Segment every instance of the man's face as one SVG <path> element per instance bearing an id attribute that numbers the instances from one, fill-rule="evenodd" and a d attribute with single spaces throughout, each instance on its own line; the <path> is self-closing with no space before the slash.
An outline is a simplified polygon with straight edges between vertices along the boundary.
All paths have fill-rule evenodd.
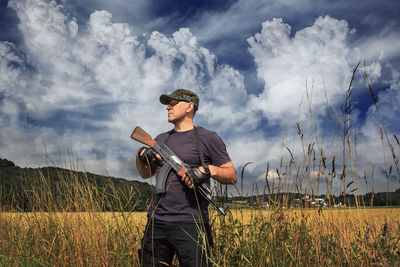
<path id="1" fill-rule="evenodd" d="M 183 119 L 187 113 L 188 110 L 191 104 L 190 102 L 181 101 L 172 99 L 173 100 L 170 100 L 166 107 L 166 108 L 168 112 L 168 120 L 170 123 L 174 123 L 179 121 Z"/>

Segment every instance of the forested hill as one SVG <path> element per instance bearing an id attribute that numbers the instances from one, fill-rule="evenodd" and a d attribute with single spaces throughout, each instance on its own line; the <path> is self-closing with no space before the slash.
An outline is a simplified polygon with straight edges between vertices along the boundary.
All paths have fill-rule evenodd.
<path id="1" fill-rule="evenodd" d="M 146 210 L 154 190 L 153 186 L 143 182 L 128 180 L 121 178 L 107 177 L 85 172 L 76 171 L 55 167 L 31 168 L 22 168 L 17 166 L 11 161 L 0 158 L 0 211 L 141 211 Z M 371 206 L 400 206 L 400 188 L 395 192 L 383 193 L 368 193 L 360 197 L 360 205 Z M 303 195 L 292 193 L 280 193 L 271 195 L 240 197 L 233 197 L 223 200 L 229 202 L 244 201 L 250 206 L 259 202 L 268 202 L 272 199 L 281 203 L 285 197 L 292 205 L 296 199 L 304 199 Z M 345 203 L 353 207 L 356 203 L 354 195 L 348 195 L 345 202 L 342 196 L 332 196 L 332 204 Z M 327 196 L 322 195 L 318 197 L 328 201 Z"/>
<path id="2" fill-rule="evenodd" d="M 0 211 L 122 211 L 145 210 L 150 201 L 153 190 L 153 186 L 143 182 L 127 180 L 122 178 L 107 177 L 85 172 L 76 171 L 55 167 L 31 168 L 22 168 L 17 166 L 11 161 L 0 158 Z"/>

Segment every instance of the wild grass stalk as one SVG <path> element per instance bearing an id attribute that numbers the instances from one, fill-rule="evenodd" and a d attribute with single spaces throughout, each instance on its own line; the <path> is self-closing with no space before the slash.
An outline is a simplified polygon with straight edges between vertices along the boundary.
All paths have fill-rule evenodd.
<path id="1" fill-rule="evenodd" d="M 400 243 L 400 210 L 394 210 L 389 213 L 384 210 L 298 209 L 284 209 L 277 194 L 272 197 L 274 206 L 267 210 L 257 208 L 231 210 L 224 218 L 211 211 L 212 216 L 214 246 L 210 257 L 215 266 L 290 266 L 294 265 L 321 266 L 370 266 L 380 263 L 387 265 L 395 265 L 399 263 Z M 138 266 L 139 262 L 137 253 L 146 220 L 145 212 L 124 212 L 119 209 L 124 205 L 114 205 L 115 210 L 111 212 L 98 212 L 103 203 L 86 203 L 83 207 L 84 211 L 75 211 L 77 203 L 97 201 L 95 188 L 87 184 L 80 188 L 66 187 L 72 191 L 63 193 L 76 199 L 66 205 L 68 209 L 63 210 L 45 201 L 54 201 L 57 197 L 48 195 L 46 191 L 51 184 L 44 175 L 45 180 L 30 193 L 33 197 L 32 203 L 35 207 L 33 212 L 17 212 L 11 213 L 1 212 L 0 217 L 0 265 L 24 266 L 29 265 L 61 265 L 76 266 L 87 265 Z M 109 194 L 116 194 L 117 190 L 111 190 Z M 75 193 L 84 199 L 77 199 Z M 272 185 L 271 192 L 277 189 Z M 39 210 L 41 204 L 46 208 Z"/>
<path id="2" fill-rule="evenodd" d="M 326 94 L 327 112 L 332 129 L 329 143 L 325 144 L 325 136 L 319 136 L 318 129 L 312 120 L 312 99 L 313 83 L 309 93 L 306 85 L 306 97 L 309 112 L 305 123 L 298 120 L 292 144 L 282 143 L 280 160 L 275 167 L 267 161 L 265 176 L 265 182 L 261 195 L 258 186 L 254 182 L 252 193 L 254 197 L 250 204 L 255 206 L 231 209 L 226 216 L 219 216 L 210 209 L 214 243 L 210 257 L 214 266 L 400 266 L 400 209 L 373 209 L 375 184 L 375 164 L 371 166 L 370 185 L 367 175 L 370 171 L 364 171 L 365 186 L 372 191 L 370 202 L 365 204 L 356 198 L 356 209 L 335 209 L 337 192 L 344 197 L 339 202 L 348 203 L 347 193 L 357 193 L 359 185 L 357 146 L 357 132 L 350 123 L 351 99 L 351 90 L 356 68 L 347 91 L 345 108 L 342 116 L 330 106 Z M 40 171 L 36 182 L 23 185 L 25 189 L 23 195 L 19 195 L 14 191 L 6 192 L 0 187 L 0 199 L 11 198 L 6 206 L 0 200 L 0 265 L 11 266 L 87 266 L 139 266 L 138 250 L 146 221 L 146 213 L 134 211 L 138 204 L 135 199 L 139 191 L 132 187 L 116 187 L 108 176 L 96 181 L 85 171 L 81 176 L 76 172 L 77 164 L 71 152 L 68 163 L 63 161 L 68 170 L 47 168 Z M 320 195 L 323 181 L 326 185 L 325 196 L 329 207 L 314 209 L 309 202 Z M 217 201 L 228 201 L 226 187 L 214 186 Z M 298 198 L 308 195 L 310 201 L 304 197 L 302 204 L 295 208 L 294 198 L 289 192 L 294 192 Z M 390 142 L 381 120 L 381 142 L 386 135 L 385 144 Z M 389 144 L 396 169 L 398 162 L 393 145 Z M 336 191 L 334 185 L 340 177 L 340 192 Z M 239 189 L 235 186 L 237 193 L 243 197 L 243 186 Z M 387 172 L 387 185 L 393 169 L 389 168 Z M 49 163 L 55 167 L 55 161 L 48 156 Z M 242 168 L 241 177 L 243 182 L 245 168 L 249 163 Z M 266 208 L 261 207 L 266 201 L 271 205 Z M 368 80 L 368 85 L 374 98 L 373 90 Z M 398 138 L 394 135 L 396 142 L 400 146 Z M 296 147 L 296 138 L 300 144 Z"/>

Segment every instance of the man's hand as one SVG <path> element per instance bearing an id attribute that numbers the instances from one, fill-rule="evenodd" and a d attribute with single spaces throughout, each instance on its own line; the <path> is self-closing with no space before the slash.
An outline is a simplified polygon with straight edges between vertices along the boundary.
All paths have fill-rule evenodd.
<path id="1" fill-rule="evenodd" d="M 158 161 L 162 161 L 162 157 L 154 151 L 154 149 L 147 147 L 141 147 L 137 152 L 136 164 L 139 172 L 142 178 L 149 178 L 153 176 L 155 174 L 157 166 Z"/>
<path id="2" fill-rule="evenodd" d="M 155 152 L 153 148 L 143 147 L 142 147 L 137 151 L 139 159 L 140 160 L 145 163 L 152 163 L 158 161 L 162 161 L 162 159 L 160 155 Z"/>
<path id="3" fill-rule="evenodd" d="M 196 186 L 197 186 L 206 181 L 210 179 L 211 175 L 211 173 L 209 172 L 207 173 L 201 165 L 199 168 L 192 168 L 188 169 L 184 176 L 182 177 L 182 181 L 184 181 L 188 187 L 192 189 Z"/>
<path id="4" fill-rule="evenodd" d="M 208 165 L 210 172 L 210 176 L 215 180 L 222 184 L 235 184 L 237 181 L 237 176 L 236 171 L 232 162 L 231 161 L 226 163 L 219 166 L 212 165 Z M 188 175 L 183 175 L 182 179 L 190 188 L 194 188 L 194 187 L 189 178 L 185 177 Z M 204 168 L 200 165 L 199 169 L 201 172 L 205 173 Z"/>

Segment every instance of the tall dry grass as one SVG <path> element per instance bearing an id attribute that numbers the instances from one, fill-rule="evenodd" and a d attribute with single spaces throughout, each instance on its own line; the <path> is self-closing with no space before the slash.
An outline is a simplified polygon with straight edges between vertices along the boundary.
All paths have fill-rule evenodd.
<path id="1" fill-rule="evenodd" d="M 324 210 L 320 213 L 316 210 L 311 211 L 299 209 L 286 211 L 282 210 L 267 211 L 235 211 L 231 217 L 221 218 L 216 235 L 217 246 L 214 252 L 215 261 L 221 266 L 357 266 L 397 266 L 400 259 L 399 239 L 400 229 L 399 219 L 400 211 L 374 210 Z"/>
<path id="2" fill-rule="evenodd" d="M 138 266 L 136 251 L 140 241 L 140 233 L 143 227 L 143 216 L 138 217 L 122 213 L 95 213 L 87 212 L 83 213 L 40 212 L 36 213 L 14 213 L 2 214 L 0 218 L 0 266 L 11 266 L 50 266 L 102 266 L 106 265 L 117 266 Z"/>
<path id="3" fill-rule="evenodd" d="M 327 209 L 322 211 L 301 209 L 284 211 L 284 209 L 266 211 L 260 210 L 234 210 L 225 217 L 212 215 L 214 244 L 211 257 L 216 266 L 378 266 L 398 266 L 400 249 L 400 209 L 348 210 L 339 210 Z M 101 266 L 105 265 L 116 266 L 138 266 L 139 262 L 137 254 L 146 219 L 145 212 L 131 213 L 67 213 L 51 212 L 49 213 L 2 213 L 0 220 L 0 264 L 14 266 L 34 265 L 39 266 L 55 265 L 60 266 Z"/>
<path id="4" fill-rule="evenodd" d="M 313 121 L 311 105 L 313 87 L 306 87 L 306 99 L 309 105 L 308 121 L 298 122 L 295 128 L 295 136 L 301 145 L 282 143 L 282 156 L 278 166 L 267 165 L 264 188 L 260 189 L 255 185 L 253 195 L 259 195 L 257 202 L 267 201 L 272 204 L 270 210 L 241 208 L 232 210 L 224 217 L 219 216 L 211 209 L 214 245 L 209 258 L 215 266 L 400 266 L 400 209 L 365 209 L 371 205 L 358 198 L 355 209 L 333 209 L 335 192 L 333 182 L 340 180 L 344 204 L 348 193 L 357 194 L 361 181 L 357 164 L 357 133 L 350 122 L 352 84 L 358 65 L 354 72 L 348 89 L 344 108 L 339 112 L 334 110 L 326 100 L 329 120 L 332 127 L 332 142 L 326 145 Z M 58 188 L 56 195 L 49 195 L 48 186 L 52 178 L 42 174 L 41 184 L 29 192 L 33 212 L 28 213 L 18 212 L 10 213 L 3 210 L 0 215 L 0 266 L 139 266 L 139 260 L 137 255 L 146 220 L 145 213 L 123 212 L 122 202 L 113 203 L 114 212 L 98 212 L 107 205 L 108 198 L 98 197 L 102 193 L 86 179 L 83 183 L 76 178 L 74 183 L 66 183 Z M 306 205 L 288 209 L 294 202 L 286 192 L 294 192 L 315 197 L 320 195 L 322 183 L 330 208 L 310 209 Z M 382 136 L 381 141 L 390 147 L 396 169 L 398 163 L 394 146 L 390 142 L 381 119 Z M 278 175 L 278 179 L 269 179 L 270 169 Z M 107 194 L 109 198 L 117 195 L 111 187 Z M 219 196 L 226 196 L 227 190 L 220 187 Z M 374 176 L 374 166 L 371 166 L 371 180 Z M 60 195 L 64 196 L 63 203 L 58 203 Z M 132 191 L 127 190 L 127 198 L 131 198 Z M 368 87 L 373 94 L 372 87 L 368 81 Z M 281 199 L 276 196 L 283 192 Z M 375 106 L 379 108 L 374 97 Z"/>
<path id="5" fill-rule="evenodd" d="M 331 106 L 326 92 L 325 85 L 323 87 L 325 92 L 327 117 L 322 119 L 328 121 L 331 127 L 329 133 L 320 128 L 321 117 L 316 124 L 313 119 L 312 100 L 314 82 L 310 86 L 306 83 L 305 97 L 300 101 L 298 116 L 298 120 L 294 129 L 294 134 L 290 142 L 286 132 L 282 140 L 280 161 L 271 163 L 267 162 L 264 188 L 259 188 L 258 184 L 254 184 L 251 195 L 269 195 L 256 201 L 267 201 L 274 205 L 277 201 L 276 197 L 280 196 L 279 203 L 286 207 L 294 205 L 294 199 L 292 195 L 284 193 L 290 192 L 301 196 L 308 195 L 313 199 L 317 198 L 323 193 L 330 207 L 340 204 L 344 206 L 350 206 L 348 195 L 355 195 L 355 205 L 357 207 L 373 206 L 374 201 L 376 164 L 368 167 L 371 169 L 361 170 L 358 163 L 359 157 L 357 149 L 359 136 L 357 127 L 353 125 L 352 116 L 353 105 L 352 101 L 353 83 L 359 72 L 360 62 L 354 69 L 346 93 L 344 103 L 338 111 Z M 383 164 L 380 168 L 384 170 L 387 192 L 392 188 L 399 187 L 399 183 L 390 184 L 390 176 L 395 175 L 400 183 L 399 162 L 397 155 L 399 150 L 393 145 L 394 141 L 400 144 L 396 135 L 390 138 L 385 126 L 378 102 L 368 76 L 364 62 L 364 73 L 367 89 L 371 94 L 371 104 L 375 106 L 379 124 L 376 126 L 382 134 L 374 141 L 382 146 Z M 367 190 L 373 193 L 369 204 L 361 196 Z M 307 114 L 300 116 L 300 111 L 305 109 L 301 106 L 306 106 Z M 387 194 L 387 207 L 391 204 Z M 243 188 L 240 193 L 243 197 Z M 244 168 L 247 164 L 242 168 L 242 177 Z M 236 192 L 240 191 L 236 187 Z"/>

